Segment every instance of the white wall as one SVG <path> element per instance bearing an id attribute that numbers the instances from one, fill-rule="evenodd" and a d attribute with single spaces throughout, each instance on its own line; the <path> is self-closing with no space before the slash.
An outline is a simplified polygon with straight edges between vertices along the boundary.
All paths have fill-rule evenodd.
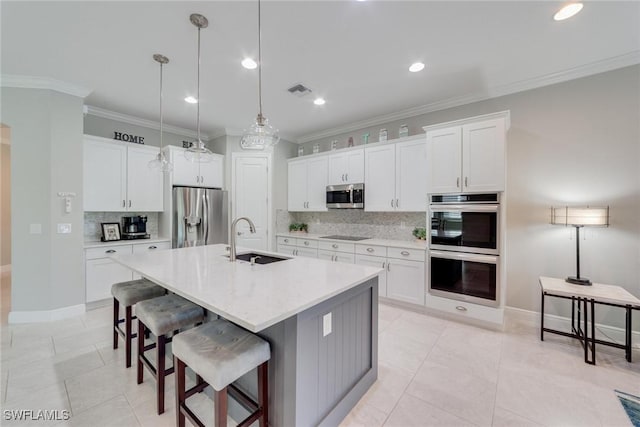
<path id="1" fill-rule="evenodd" d="M 1 96 L 3 123 L 11 128 L 11 190 L 12 242 L 12 311 L 46 311 L 84 303 L 83 256 L 82 165 L 82 99 L 49 90 L 2 88 Z M 73 213 L 65 214 L 63 200 L 56 195 L 59 191 L 74 192 L 78 195 L 73 200 Z M 72 227 L 72 234 L 56 234 L 57 223 L 69 223 Z M 41 224 L 42 234 L 30 234 L 30 224 Z"/>
<path id="2" fill-rule="evenodd" d="M 370 132 L 375 142 L 379 128 L 389 128 L 390 138 L 397 137 L 397 127 L 402 123 L 408 123 L 412 134 L 419 133 L 422 126 L 504 110 L 511 110 L 511 128 L 507 137 L 507 237 L 506 260 L 508 306 L 535 311 L 540 309 L 538 277 L 542 275 L 561 277 L 575 274 L 575 240 L 571 240 L 571 229 L 549 225 L 549 206 L 566 203 L 586 205 L 609 205 L 611 209 L 611 227 L 586 230 L 586 240 L 581 241 L 581 274 L 598 282 L 620 285 L 640 298 L 640 66 L 633 66 L 567 82 L 428 114 L 307 143 L 304 150 L 308 153 L 315 142 L 321 143 L 322 151 L 328 150 L 330 141 L 336 139 L 343 141 L 351 134 L 358 143 L 361 133 Z M 602 310 L 602 322 L 620 325 L 624 319 L 621 313 Z M 550 304 L 550 312 L 566 313 L 561 304 Z M 640 325 L 639 316 L 635 316 L 635 326 Z"/>

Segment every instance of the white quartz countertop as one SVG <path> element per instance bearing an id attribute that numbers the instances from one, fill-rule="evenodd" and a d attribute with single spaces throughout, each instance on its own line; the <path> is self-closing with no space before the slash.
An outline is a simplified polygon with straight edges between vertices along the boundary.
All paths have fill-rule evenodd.
<path id="1" fill-rule="evenodd" d="M 364 240 L 356 241 L 351 240 L 329 239 L 322 238 L 323 236 L 327 236 L 328 234 L 293 233 L 288 233 L 277 233 L 277 236 L 294 238 L 327 241 L 335 241 L 367 245 L 374 245 L 392 247 L 426 250 L 426 241 L 408 241 L 398 240 L 382 239 L 368 238 Z"/>
<path id="2" fill-rule="evenodd" d="M 84 248 L 89 248 L 104 247 L 124 245 L 131 244 L 141 244 L 150 243 L 148 244 L 157 243 L 171 241 L 171 238 L 152 238 L 148 239 L 142 239 L 124 240 L 110 241 L 106 242 L 98 241 L 85 241 Z"/>
<path id="3" fill-rule="evenodd" d="M 131 255 L 119 255 L 111 257 L 117 262 L 172 291 L 253 332 L 258 332 L 377 276 L 383 270 L 360 265 L 330 262 L 313 258 L 297 257 L 265 265 L 252 265 L 244 261 L 229 262 L 224 248 L 228 245 L 220 244 L 160 251 Z M 237 254 L 249 252 L 247 248 L 238 248 Z M 281 255 L 260 250 L 264 254 Z"/>

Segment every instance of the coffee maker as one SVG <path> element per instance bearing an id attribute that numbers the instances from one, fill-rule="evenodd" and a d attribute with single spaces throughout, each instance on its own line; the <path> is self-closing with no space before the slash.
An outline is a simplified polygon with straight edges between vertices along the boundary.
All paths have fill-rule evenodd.
<path id="1" fill-rule="evenodd" d="M 122 239 L 147 239 L 151 237 L 146 231 L 147 216 L 128 216 L 122 218 L 123 226 L 122 235 Z"/>

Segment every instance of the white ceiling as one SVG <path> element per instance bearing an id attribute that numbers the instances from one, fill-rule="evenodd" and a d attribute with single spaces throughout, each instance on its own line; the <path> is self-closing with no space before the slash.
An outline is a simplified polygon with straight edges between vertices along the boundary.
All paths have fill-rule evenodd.
<path id="1" fill-rule="evenodd" d="M 288 139 L 305 140 L 325 130 L 427 104 L 444 104 L 452 100 L 488 97 L 515 88 L 548 83 L 549 76 L 586 73 L 640 62 L 640 2 L 587 1 L 582 12 L 566 22 L 555 22 L 551 18 L 564 2 L 556 1 L 412 1 L 262 1 L 264 114 Z M 2 74 L 48 77 L 92 89 L 86 104 L 150 120 L 158 120 L 158 66 L 151 56 L 159 52 L 171 58 L 165 69 L 165 123 L 194 130 L 197 108 L 182 99 L 196 90 L 196 29 L 189 21 L 190 13 L 203 13 L 211 23 L 202 32 L 201 115 L 203 133 L 239 132 L 253 120 L 257 112 L 257 70 L 246 70 L 239 65 L 244 56 L 257 56 L 257 3 L 252 1 L 209 2 L 161 1 L 59 2 L 1 1 Z M 313 89 L 313 94 L 302 99 L 289 94 L 285 89 L 299 82 Z M 408 73 L 408 66 L 419 59 L 428 65 L 422 73 Z M 327 102 L 322 108 L 313 105 L 314 96 L 323 96 Z"/>

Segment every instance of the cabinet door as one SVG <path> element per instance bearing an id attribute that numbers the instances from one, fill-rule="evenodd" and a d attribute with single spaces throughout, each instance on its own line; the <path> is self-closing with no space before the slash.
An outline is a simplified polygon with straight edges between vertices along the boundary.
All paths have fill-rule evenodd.
<path id="1" fill-rule="evenodd" d="M 395 145 L 390 144 L 378 147 L 369 147 L 365 149 L 365 211 L 395 211 Z"/>
<path id="2" fill-rule="evenodd" d="M 346 162 L 347 166 L 345 180 L 349 184 L 360 183 L 364 183 L 364 149 L 357 149 L 359 150 L 350 151 L 346 153 Z"/>
<path id="3" fill-rule="evenodd" d="M 340 262 L 344 263 L 353 264 L 355 263 L 355 256 L 356 255 L 347 253 L 335 252 L 334 254 L 335 256 L 334 261 L 336 262 Z"/>
<path id="4" fill-rule="evenodd" d="M 462 166 L 461 127 L 454 127 L 452 128 L 443 129 L 427 132 L 427 155 L 428 165 L 427 174 L 428 178 L 427 183 L 427 191 L 430 193 L 457 193 L 461 192 L 461 168 Z"/>
<path id="5" fill-rule="evenodd" d="M 486 121 L 462 126 L 462 151 L 463 167 L 462 165 L 464 192 L 504 191 L 505 167 L 505 131 L 504 118 Z"/>
<path id="6" fill-rule="evenodd" d="M 328 168 L 328 160 L 326 156 L 314 158 L 307 160 L 307 211 L 327 211 L 326 204 L 326 192 Z"/>
<path id="7" fill-rule="evenodd" d="M 148 162 L 156 157 L 158 153 L 158 148 L 139 146 L 129 146 L 127 149 L 127 210 L 131 211 L 144 212 L 163 211 L 163 189 L 164 179 L 163 172 L 158 169 L 152 169 L 148 167 Z"/>
<path id="8" fill-rule="evenodd" d="M 307 193 L 307 165 L 306 161 L 288 162 L 288 211 L 302 211 L 306 209 L 307 199 L 306 197 Z"/>
<path id="9" fill-rule="evenodd" d="M 89 302 L 112 298 L 111 291 L 111 286 L 115 283 L 132 280 L 132 271 L 108 258 L 103 258 L 99 259 L 86 260 L 85 278 L 86 294 L 86 302 Z"/>
<path id="10" fill-rule="evenodd" d="M 290 256 L 294 256 L 296 247 L 291 245 L 287 245 L 279 244 L 277 246 L 277 252 L 286 255 Z"/>
<path id="11" fill-rule="evenodd" d="M 347 158 L 346 153 L 341 153 L 328 156 L 328 178 L 327 185 L 337 185 L 346 183 L 346 176 L 348 168 L 347 162 Z"/>
<path id="12" fill-rule="evenodd" d="M 386 260 L 385 258 L 365 255 L 355 255 L 355 264 L 369 266 L 377 268 L 381 268 L 384 270 L 378 275 L 379 285 L 379 296 L 386 297 L 387 295 L 387 281 Z"/>
<path id="13" fill-rule="evenodd" d="M 318 258 L 318 250 L 316 249 L 305 248 L 297 247 L 295 252 L 296 256 L 314 258 Z"/>
<path id="14" fill-rule="evenodd" d="M 211 188 L 216 188 L 223 189 L 224 173 L 224 156 L 215 154 L 214 153 L 212 162 L 206 163 L 200 163 L 200 186 Z"/>
<path id="15" fill-rule="evenodd" d="M 334 261 L 335 252 L 334 251 L 322 250 L 318 250 L 318 256 L 317 254 L 318 259 L 329 261 Z"/>
<path id="16" fill-rule="evenodd" d="M 83 153 L 83 206 L 85 211 L 97 211 L 106 212 L 113 211 L 126 211 L 126 199 L 127 155 L 125 146 L 120 143 L 101 141 L 90 138 L 85 138 Z"/>
<path id="17" fill-rule="evenodd" d="M 389 259 L 387 266 L 387 297 L 398 300 L 420 305 L 425 305 L 425 262 Z"/>
<path id="18" fill-rule="evenodd" d="M 396 207 L 398 211 L 426 212 L 427 208 L 427 176 L 426 141 L 425 139 L 396 144 Z"/>
<path id="19" fill-rule="evenodd" d="M 199 163 L 187 160 L 184 155 L 184 149 L 178 148 L 176 149 L 171 149 L 171 160 L 173 164 L 172 179 L 173 185 L 182 186 L 201 186 L 200 182 Z"/>

